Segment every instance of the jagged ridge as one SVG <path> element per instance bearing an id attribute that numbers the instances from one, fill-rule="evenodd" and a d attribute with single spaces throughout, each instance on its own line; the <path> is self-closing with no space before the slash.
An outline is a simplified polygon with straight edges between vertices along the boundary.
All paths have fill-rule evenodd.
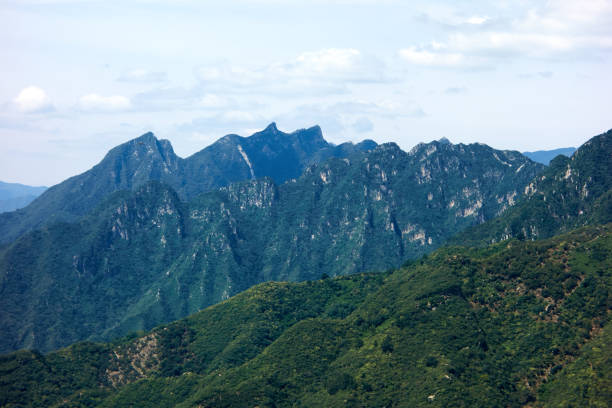
<path id="1" fill-rule="evenodd" d="M 169 140 L 159 140 L 150 132 L 110 150 L 101 162 L 85 173 L 72 177 L 61 183 L 50 188 L 27 207 L 17 211 L 0 215 L 0 243 L 8 243 L 27 231 L 58 221 L 73 221 L 86 214 L 110 194 L 116 191 L 135 188 L 151 180 L 157 180 L 172 186 L 183 200 L 188 200 L 201 193 L 238 181 L 264 177 L 269 177 L 280 183 L 299 176 L 306 166 L 336 156 L 344 157 L 359 151 L 366 151 L 376 146 L 373 141 L 365 141 L 356 145 L 350 143 L 334 146 L 325 141 L 318 126 L 289 133 L 280 132 L 274 123 L 264 130 L 246 138 L 235 135 L 225 136 L 210 146 L 185 159 L 176 156 Z"/>

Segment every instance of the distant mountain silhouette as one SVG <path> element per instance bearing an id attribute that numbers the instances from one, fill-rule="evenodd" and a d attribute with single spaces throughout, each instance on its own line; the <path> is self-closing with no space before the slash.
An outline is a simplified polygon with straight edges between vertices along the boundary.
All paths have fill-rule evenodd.
<path id="1" fill-rule="evenodd" d="M 556 157 L 559 155 L 563 155 L 569 157 L 576 151 L 576 147 L 570 147 L 566 148 L 562 148 L 551 150 L 542 150 L 531 152 L 523 152 L 523 154 L 531 159 L 531 160 L 547 165 Z"/>
<path id="2" fill-rule="evenodd" d="M 48 187 L 34 187 L 17 183 L 7 183 L 0 181 L 0 213 L 15 210 L 26 206 L 37 197 L 45 191 Z"/>

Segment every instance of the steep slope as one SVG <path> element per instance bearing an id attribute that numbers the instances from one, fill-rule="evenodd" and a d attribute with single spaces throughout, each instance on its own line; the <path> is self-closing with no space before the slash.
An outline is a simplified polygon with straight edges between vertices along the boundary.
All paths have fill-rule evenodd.
<path id="1" fill-rule="evenodd" d="M 378 275 L 360 275 L 295 284 L 265 283 L 181 321 L 111 344 L 82 343 L 48 355 L 23 351 L 0 357 L 0 406 L 37 406 L 168 407 L 327 406 L 472 406 L 487 407 L 560 406 L 555 391 L 571 377 L 570 386 L 581 391 L 570 400 L 581 406 L 609 406 L 612 401 L 608 382 L 610 349 L 608 317 L 612 308 L 612 225 L 584 229 L 546 241 L 502 243 L 482 250 L 454 248 L 442 249 L 399 270 Z"/>
<path id="2" fill-rule="evenodd" d="M 16 241 L 0 260 L 0 323 L 4 331 L 2 335 L 3 348 L 33 347 L 43 350 L 56 348 L 59 342 L 68 344 L 82 338 L 82 332 L 93 333 L 103 331 L 109 324 L 124 317 L 122 313 L 134 300 L 139 298 L 182 250 L 181 242 L 185 235 L 184 218 L 185 209 L 175 192 L 166 186 L 152 182 L 140 188 L 136 194 L 117 192 L 111 201 L 118 205 L 102 207 L 78 223 L 61 223 L 24 235 Z"/>
<path id="3" fill-rule="evenodd" d="M 566 148 L 562 148 L 550 150 L 542 150 L 530 152 L 523 152 L 523 154 L 532 160 L 536 162 L 541 163 L 545 165 L 549 165 L 551 161 L 555 158 L 560 155 L 571 157 L 576 150 L 576 147 L 570 147 Z"/>
<path id="4" fill-rule="evenodd" d="M 0 181 L 0 213 L 15 210 L 26 206 L 47 189 L 47 187 L 36 187 L 15 183 L 7 183 Z"/>
<path id="5" fill-rule="evenodd" d="M 165 140 L 157 140 L 152 133 L 147 133 L 138 138 L 110 150 L 102 161 L 90 170 L 80 175 L 72 177 L 61 183 L 51 187 L 27 207 L 17 211 L 0 215 L 0 242 L 9 242 L 28 230 L 59 221 L 72 221 L 92 210 L 104 197 L 115 191 L 132 188 L 153 179 L 160 179 L 169 184 L 177 184 L 179 179 L 178 172 L 180 159 L 175 155 L 169 142 Z"/>
<path id="6" fill-rule="evenodd" d="M 612 130 L 594 137 L 579 148 L 571 158 L 560 156 L 551 162 L 550 167 L 535 178 L 524 190 L 525 199 L 498 218 L 460 234 L 453 241 L 457 243 L 484 244 L 514 237 L 521 239 L 532 239 L 545 238 L 592 222 L 603 223 L 612 222 Z"/>
<path id="7" fill-rule="evenodd" d="M 264 130 L 246 138 L 235 135 L 226 136 L 199 152 L 185 159 L 176 156 L 169 141 L 158 139 L 150 132 L 110 150 L 101 162 L 85 173 L 71 178 L 50 188 L 27 207 L 18 211 L 0 215 L 0 243 L 10 242 L 25 232 L 53 222 L 64 221 L 73 221 L 88 213 L 110 194 L 116 191 L 136 188 L 151 180 L 161 181 L 173 187 L 184 201 L 201 193 L 238 181 L 264 177 L 269 177 L 280 183 L 300 175 L 306 166 L 334 156 L 344 156 L 360 151 L 366 151 L 376 146 L 371 140 L 355 145 L 348 143 L 338 146 L 331 145 L 323 139 L 321 129 L 317 126 L 287 134 L 278 130 L 275 124 L 271 124 Z"/>
<path id="8" fill-rule="evenodd" d="M 203 195 L 183 205 L 171 188 L 157 183 L 147 184 L 132 192 L 118 192 L 93 213 L 76 224 L 59 224 L 25 235 L 0 252 L 0 350 L 8 351 L 26 347 L 47 351 L 87 338 L 108 339 L 179 318 L 225 299 L 262 281 L 318 279 L 324 273 L 333 276 L 388 269 L 436 248 L 456 232 L 491 218 L 513 203 L 515 195 L 543 166 L 533 163 L 519 153 L 498 151 L 483 145 L 457 145 L 437 142 L 417 146 L 408 154 L 393 144 L 380 145 L 375 150 L 309 167 L 303 176 L 279 186 L 267 178 L 234 184 Z"/>

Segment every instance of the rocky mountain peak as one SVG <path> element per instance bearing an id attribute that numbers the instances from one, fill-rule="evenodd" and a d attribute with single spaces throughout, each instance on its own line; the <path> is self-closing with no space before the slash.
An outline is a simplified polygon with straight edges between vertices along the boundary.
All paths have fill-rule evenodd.
<path id="1" fill-rule="evenodd" d="M 264 132 L 277 132 L 278 130 L 277 126 L 275 122 L 271 122 L 263 131 Z"/>
<path id="2" fill-rule="evenodd" d="M 132 141 L 137 142 L 141 142 L 145 143 L 153 141 L 156 141 L 157 139 L 153 132 L 149 131 L 134 139 L 132 139 Z"/>
<path id="3" fill-rule="evenodd" d="M 105 159 L 116 157 L 117 155 L 125 157 L 131 156 L 135 159 L 142 159 L 151 156 L 162 157 L 164 161 L 171 160 L 175 160 L 176 156 L 169 140 L 163 139 L 157 139 L 153 132 L 148 132 L 140 136 L 122 144 L 110 150 L 106 156 Z"/>

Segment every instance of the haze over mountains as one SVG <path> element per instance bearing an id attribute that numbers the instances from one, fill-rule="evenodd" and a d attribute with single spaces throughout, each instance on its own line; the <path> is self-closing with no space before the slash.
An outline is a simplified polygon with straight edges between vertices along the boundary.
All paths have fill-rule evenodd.
<path id="1" fill-rule="evenodd" d="M 322 270 L 350 264 L 353 258 L 337 258 L 350 250 L 351 237 L 362 243 L 363 256 L 374 264 L 377 258 L 396 259 L 396 245 L 386 232 L 401 233 L 405 221 L 424 223 L 424 240 L 418 229 L 408 232 L 405 250 L 437 245 L 428 241 L 433 225 L 451 229 L 485 220 L 484 224 L 460 232 L 458 242 L 482 245 L 493 240 L 506 241 L 481 248 L 444 247 L 423 258 L 406 262 L 402 268 L 378 274 L 362 274 L 297 283 L 264 283 L 189 317 L 142 334 L 105 344 L 81 343 L 47 355 L 23 351 L 0 357 L 0 404 L 95 406 L 191 407 L 282 406 L 507 406 L 511 407 L 610 406 L 610 401 L 612 283 L 611 188 L 612 130 L 588 140 L 571 158 L 557 158 L 547 170 L 514 152 L 500 152 L 483 145 L 421 144 L 407 154 L 392 144 L 381 145 L 371 151 L 309 167 L 301 178 L 279 186 L 269 180 L 246 181 L 207 193 L 184 205 L 170 188 L 154 181 L 133 192 L 119 192 L 91 217 L 113 233 L 80 234 L 89 223 L 64 224 L 23 236 L 2 255 L 2 269 L 32 248 L 51 248 L 57 237 L 97 237 L 101 245 L 88 250 L 92 256 L 104 252 L 105 237 L 110 239 L 120 266 L 134 262 L 128 271 L 110 267 L 88 270 L 78 259 L 69 275 L 73 281 L 116 276 L 130 279 L 141 261 L 150 266 L 169 258 L 190 235 L 210 238 L 208 242 L 189 241 L 189 250 L 179 263 L 197 265 L 195 271 L 210 271 L 201 260 L 234 258 L 234 262 L 252 255 L 235 245 L 259 237 L 258 247 L 269 253 L 265 238 L 276 233 L 266 213 L 275 213 L 289 235 L 271 238 L 272 250 L 298 242 L 303 221 L 326 246 L 298 246 L 306 254 L 318 254 L 334 247 L 342 235 L 350 237 Z M 156 276 L 185 285 L 160 286 L 151 298 L 161 305 L 173 291 L 183 299 L 195 299 L 194 290 L 183 290 L 192 282 L 197 290 L 208 282 L 193 282 L 198 275 L 178 274 L 179 267 L 157 269 Z M 106 286 L 106 296 L 139 283 L 140 275 L 132 280 Z M 507 189 L 528 169 L 536 174 L 518 190 Z M 51 256 L 38 258 L 31 264 L 50 265 L 62 256 L 59 250 Z M 342 231 L 343 215 L 365 215 L 348 223 L 358 228 Z M 51 296 L 45 296 L 47 318 L 57 321 Z M 51 276 L 3 285 L 16 288 L 25 281 L 51 282 Z M 291 218 L 283 218 L 283 202 L 291 202 Z M 317 266 L 303 257 L 298 264 L 308 271 Z M 281 256 L 273 271 L 292 259 Z M 320 224 L 334 232 L 327 241 Z M 63 249 L 70 255 L 75 247 L 69 241 Z M 144 315 L 153 316 L 161 307 L 148 310 Z M 65 320 L 47 334 L 70 324 Z M 61 305 L 69 305 L 70 296 L 64 296 Z M 77 316 L 68 306 L 61 312 Z M 44 323 L 40 318 L 29 327 Z"/>
<path id="2" fill-rule="evenodd" d="M 569 157 L 576 151 L 576 147 L 569 147 L 567 148 L 561 148 L 550 150 L 542 150 L 530 152 L 523 152 L 524 155 L 528 157 L 532 160 L 546 165 L 549 165 L 551 161 L 559 155 L 563 155 Z"/>
<path id="3" fill-rule="evenodd" d="M 13 211 L 26 206 L 47 189 L 47 187 L 37 187 L 29 186 L 17 183 L 7 183 L 0 181 L 0 213 L 4 212 Z"/>

